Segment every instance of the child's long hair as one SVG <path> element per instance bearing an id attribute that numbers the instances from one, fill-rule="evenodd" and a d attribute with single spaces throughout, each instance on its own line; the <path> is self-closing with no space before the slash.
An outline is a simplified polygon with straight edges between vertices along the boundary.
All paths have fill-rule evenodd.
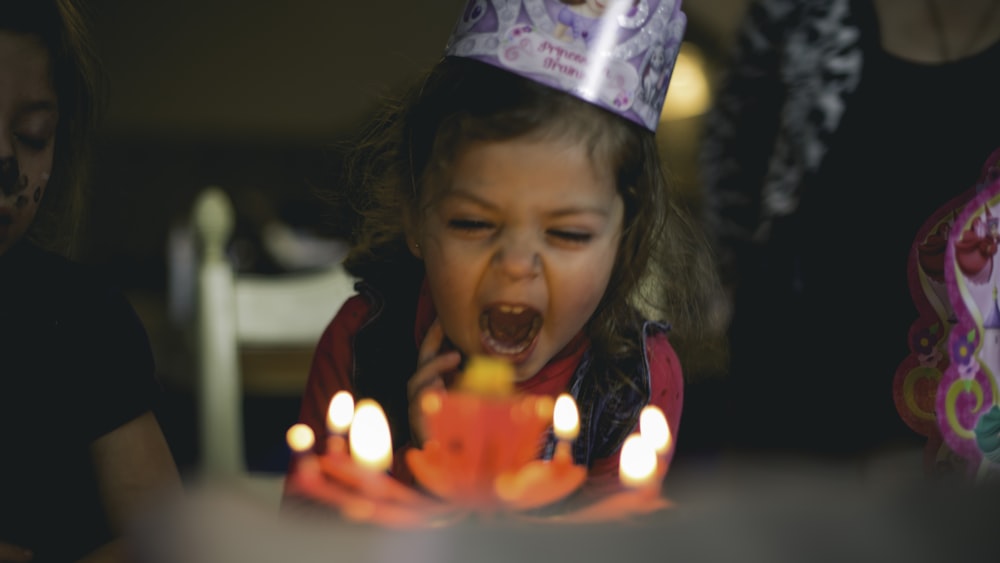
<path id="1" fill-rule="evenodd" d="M 87 27 L 87 19 L 75 2 L 68 0 L 4 0 L 0 5 L 0 30 L 35 36 L 41 40 L 49 55 L 53 85 L 58 101 L 59 120 L 56 132 L 53 168 L 43 201 L 33 222 L 25 236 L 42 247 L 66 255 L 73 255 L 78 249 L 78 235 L 85 215 L 86 187 L 90 179 L 90 165 L 92 137 L 104 99 L 105 76 Z"/>
<path id="2" fill-rule="evenodd" d="M 581 142 L 587 147 L 595 166 L 609 166 L 625 206 L 622 237 L 607 290 L 585 329 L 592 342 L 592 357 L 597 366 L 613 371 L 619 359 L 636 356 L 641 349 L 640 333 L 643 317 L 669 321 L 680 338 L 696 338 L 703 329 L 702 315 L 706 310 L 706 289 L 713 284 L 714 271 L 705 242 L 688 214 L 675 206 L 667 191 L 654 135 L 640 126 L 586 102 L 483 63 L 461 58 L 446 58 L 436 65 L 422 84 L 399 102 L 389 104 L 385 112 L 367 129 L 348 160 L 348 188 L 341 194 L 355 214 L 351 237 L 352 249 L 345 263 L 349 271 L 363 278 L 373 265 L 402 257 L 405 253 L 403 220 L 418 217 L 423 207 L 442 195 L 441 186 L 446 186 L 455 155 L 472 141 L 499 141 L 520 138 Z"/>

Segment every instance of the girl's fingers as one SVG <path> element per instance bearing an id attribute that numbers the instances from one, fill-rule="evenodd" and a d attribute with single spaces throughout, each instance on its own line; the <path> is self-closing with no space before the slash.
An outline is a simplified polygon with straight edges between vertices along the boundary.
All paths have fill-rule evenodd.
<path id="1" fill-rule="evenodd" d="M 428 330 L 421 344 L 418 354 L 418 369 L 422 366 L 438 355 L 444 340 L 444 332 L 439 319 L 435 318 Z"/>
<path id="2" fill-rule="evenodd" d="M 446 389 L 445 377 L 456 370 L 461 362 L 461 354 L 455 350 L 451 350 L 441 353 L 445 338 L 444 330 L 439 320 L 435 318 L 422 342 L 418 352 L 418 364 L 416 372 L 407 382 L 407 395 L 410 407 L 411 437 L 414 444 L 418 446 L 422 444 L 425 436 L 423 416 L 419 407 L 419 400 L 422 393 L 431 389 Z"/>
<path id="3" fill-rule="evenodd" d="M 418 352 L 418 364 L 416 373 L 409 379 L 407 389 L 409 401 L 413 401 L 419 393 L 428 388 L 444 388 L 444 375 L 454 370 L 460 364 L 460 355 L 457 351 L 441 352 L 445 336 L 440 320 L 436 318 L 429 327 Z"/>
<path id="4" fill-rule="evenodd" d="M 451 351 L 435 356 L 423 363 L 409 380 L 407 386 L 408 397 L 412 403 L 420 392 L 432 388 L 444 388 L 444 380 L 443 375 L 456 369 L 460 363 L 461 357 L 457 351 Z"/>
<path id="5" fill-rule="evenodd" d="M 429 389 L 445 389 L 444 376 L 457 368 L 461 361 L 461 356 L 458 352 L 453 350 L 442 353 L 441 349 L 445 338 L 443 328 L 439 320 L 435 319 L 424 338 L 418 352 L 418 364 L 416 372 L 407 382 L 407 395 L 410 406 L 411 438 L 414 444 L 418 446 L 422 444 L 425 436 L 423 416 L 418 406 L 420 395 Z"/>

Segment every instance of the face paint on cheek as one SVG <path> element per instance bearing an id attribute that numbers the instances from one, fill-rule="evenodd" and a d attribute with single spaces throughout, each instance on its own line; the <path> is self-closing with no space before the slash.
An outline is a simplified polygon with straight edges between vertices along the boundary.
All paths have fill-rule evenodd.
<path id="1" fill-rule="evenodd" d="M 38 204 L 44 195 L 49 179 L 50 181 L 51 173 L 48 171 L 43 171 L 40 176 L 40 180 L 39 184 L 35 188 L 33 194 L 33 199 L 36 204 Z"/>

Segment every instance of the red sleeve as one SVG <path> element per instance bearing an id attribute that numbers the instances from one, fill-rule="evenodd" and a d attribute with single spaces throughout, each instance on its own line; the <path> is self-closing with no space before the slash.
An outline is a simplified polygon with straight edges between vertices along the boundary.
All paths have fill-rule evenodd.
<path id="1" fill-rule="evenodd" d="M 364 297 L 355 294 L 345 302 L 322 334 L 314 352 L 310 371 L 301 402 L 299 417 L 299 422 L 309 425 L 317 438 L 316 452 L 325 451 L 326 419 L 329 403 L 335 393 L 341 390 L 353 391 L 351 385 L 353 361 L 353 338 L 368 316 L 370 305 Z M 293 471 L 296 460 L 294 455 L 288 469 L 289 475 Z"/>
<path id="2" fill-rule="evenodd" d="M 354 393 L 352 386 L 353 358 L 353 342 L 355 336 L 368 318 L 370 304 L 362 295 L 355 295 L 346 301 L 322 334 L 314 352 L 310 372 L 302 398 L 298 422 L 307 424 L 318 438 L 314 449 L 319 455 L 326 451 L 326 441 L 322 437 L 327 436 L 326 418 L 329 404 L 334 394 L 343 389 Z M 414 483 L 413 478 L 405 462 L 405 454 L 411 445 L 407 444 L 394 453 L 392 475 L 403 483 Z M 286 475 L 285 496 L 286 502 L 292 496 L 288 492 L 288 477 L 295 469 L 296 457 L 292 456 Z"/>
<path id="3" fill-rule="evenodd" d="M 679 427 L 683 401 L 683 377 L 680 362 L 665 333 L 658 333 L 647 338 L 646 348 L 651 389 L 650 403 L 660 408 L 667 419 L 672 438 L 670 449 L 666 459 L 669 465 L 674 454 L 677 434 Z M 619 449 L 612 456 L 595 460 L 589 472 L 588 487 L 602 488 L 618 486 Z"/>
<path id="4" fill-rule="evenodd" d="M 662 333 L 651 337 L 648 341 L 647 355 L 650 367 L 651 387 L 651 396 L 650 403 L 660 408 L 666 417 L 672 438 L 670 448 L 667 457 L 667 463 L 670 463 L 674 454 L 682 414 L 684 381 L 680 362 L 666 335 Z"/>

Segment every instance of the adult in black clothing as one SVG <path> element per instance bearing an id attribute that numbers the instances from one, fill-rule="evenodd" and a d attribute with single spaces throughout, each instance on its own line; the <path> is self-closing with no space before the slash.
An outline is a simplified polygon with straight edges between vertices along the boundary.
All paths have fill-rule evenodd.
<path id="1" fill-rule="evenodd" d="M 728 72 L 706 126 L 702 157 L 708 224 L 715 237 L 732 297 L 730 403 L 719 407 L 726 444 L 739 448 L 828 455 L 864 456 L 898 446 L 916 446 L 924 440 L 904 424 L 891 397 L 894 371 L 908 353 L 908 327 L 918 316 L 907 286 L 907 256 L 917 231 L 937 208 L 974 184 L 985 159 L 1000 143 L 1000 120 L 992 78 L 1000 67 L 1000 2 L 993 0 L 751 0 Z"/>
<path id="2" fill-rule="evenodd" d="M 157 386 L 151 350 L 145 330 L 124 295 L 92 269 L 67 258 L 81 208 L 89 142 L 97 100 L 96 64 L 77 8 L 67 0 L 4 0 L 0 5 L 0 453 L 0 561 L 123 561 L 129 551 L 123 536 L 133 518 L 162 495 L 181 489 L 178 472 L 152 409 Z"/>

